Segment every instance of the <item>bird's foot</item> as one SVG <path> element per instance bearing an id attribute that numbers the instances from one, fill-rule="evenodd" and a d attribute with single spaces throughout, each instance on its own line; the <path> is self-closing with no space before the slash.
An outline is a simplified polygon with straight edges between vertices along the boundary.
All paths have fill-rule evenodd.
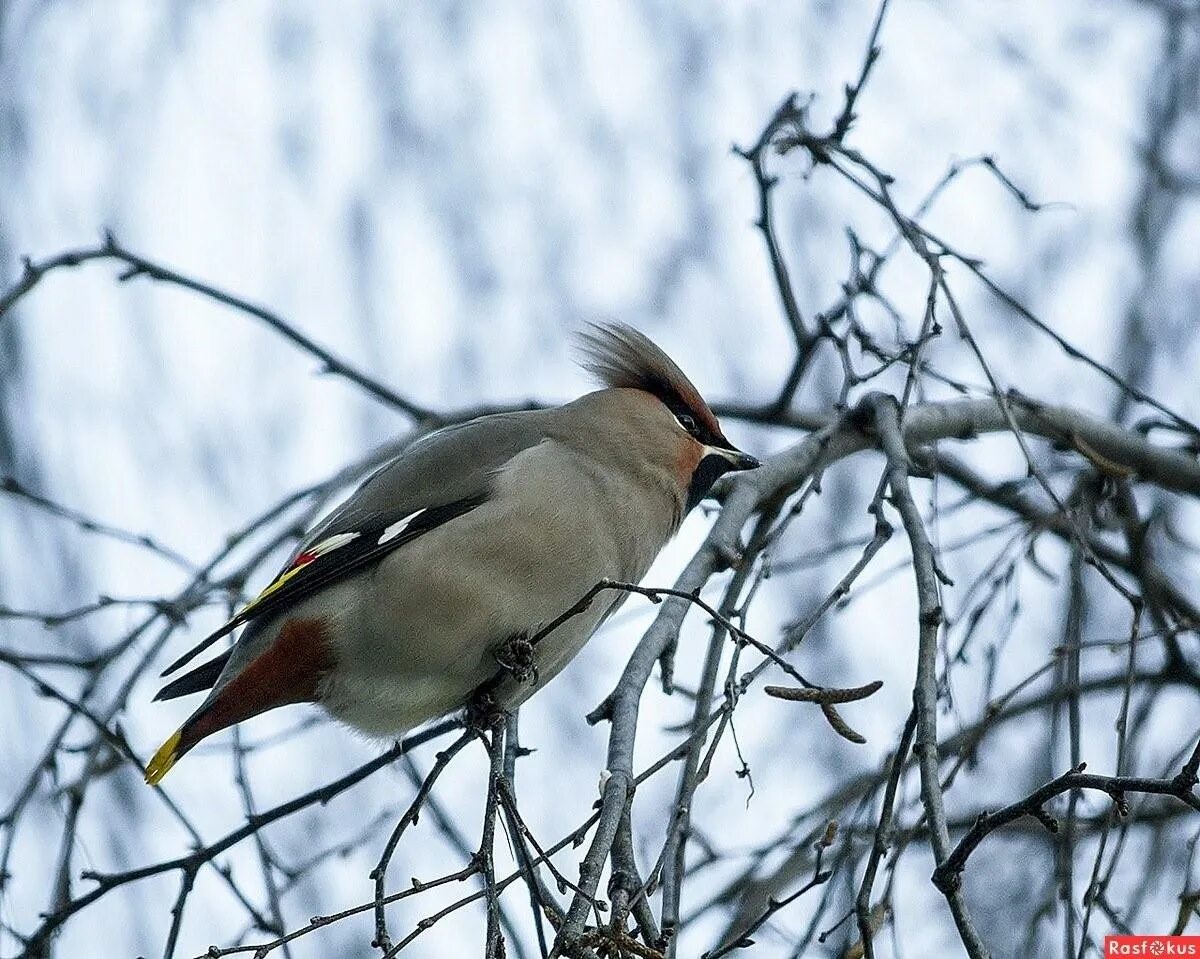
<path id="1" fill-rule="evenodd" d="M 507 718 L 507 712 L 496 700 L 493 689 L 486 687 L 479 688 L 468 701 L 465 708 L 464 719 L 466 727 L 480 733 L 487 732 L 503 724 Z"/>
<path id="2" fill-rule="evenodd" d="M 539 675 L 535 657 L 535 646 L 527 635 L 519 634 L 511 637 L 498 647 L 493 656 L 505 672 L 520 684 L 538 683 Z"/>

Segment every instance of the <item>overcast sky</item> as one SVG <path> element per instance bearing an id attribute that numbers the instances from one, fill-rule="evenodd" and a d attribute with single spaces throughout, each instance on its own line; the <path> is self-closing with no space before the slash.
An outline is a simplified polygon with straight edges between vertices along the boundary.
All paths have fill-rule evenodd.
<path id="1" fill-rule="evenodd" d="M 421 403 L 437 408 L 522 400 L 562 401 L 591 387 L 570 356 L 571 333 L 588 320 L 622 318 L 654 336 L 713 400 L 765 400 L 787 373 L 791 343 L 757 231 L 755 181 L 730 146 L 750 143 L 787 92 L 813 93 L 813 123 L 827 125 L 859 67 L 876 5 L 862 2 L 433 4 L 284 2 L 13 2 L 0 6 L 0 286 L 19 276 L 19 259 L 94 243 L 106 227 L 131 249 L 274 309 L 308 335 Z M 896 177 L 895 198 L 910 210 L 955 160 L 993 153 L 1010 180 L 1047 208 L 1033 215 L 982 169 L 965 173 L 932 210 L 928 222 L 1070 339 L 1141 380 L 1186 416 L 1200 417 L 1194 325 L 1200 216 L 1196 192 L 1147 214 L 1161 238 L 1148 266 L 1132 230 L 1146 176 L 1143 158 L 1170 38 L 1150 4 L 1100 2 L 894 0 L 851 143 Z M 155 538 L 199 563 L 254 514 L 407 428 L 405 419 L 330 376 L 259 324 L 199 297 L 91 266 L 51 277 L 0 325 L 0 466 L 57 500 Z M 724 749 L 707 813 L 728 826 L 722 847 L 748 847 L 786 823 L 800 796 L 825 792 L 825 769 L 877 766 L 906 716 L 913 657 L 891 626 L 912 597 L 905 581 L 870 591 L 816 640 L 803 665 L 834 684 L 885 679 L 886 691 L 854 714 L 871 743 L 858 751 L 818 728 L 781 728 L 777 709 L 737 730 L 756 777 L 753 802 Z M 555 839 L 588 815 L 607 735 L 581 718 L 608 691 L 648 615 L 634 602 L 523 715 L 524 739 L 538 749 L 519 781 L 527 817 Z M 96 597 L 169 595 L 186 576 L 157 557 L 41 519 L 0 498 L 0 603 L 23 608 L 64 608 Z M 891 237 L 882 218 L 833 177 L 793 156 L 776 160 L 780 236 L 807 316 L 833 302 L 847 274 L 849 226 L 875 247 Z M 1116 396 L 962 276 L 962 303 L 1004 384 L 1106 414 Z M 131 866 L 181 853 L 189 841 L 127 771 L 88 800 L 78 868 Z M 175 879 L 134 886 L 65 932 L 61 954 L 83 955 L 98 934 L 114 957 L 160 953 Z M 376 747 L 326 723 L 257 758 L 252 774 L 264 807 L 365 760 Z M 0 801 L 38 760 L 39 736 L 63 711 L 0 672 Z M 346 836 L 412 795 L 397 772 L 277 833 L 284 856 Z M 241 820 L 225 750 L 199 750 L 171 776 L 172 793 L 212 838 Z M 26 930 L 47 902 L 46 859 L 61 826 L 58 802 L 43 799 L 20 846 L 0 918 Z M 291 925 L 370 897 L 366 874 L 389 826 L 358 855 L 336 861 L 287 900 Z M 189 908 L 179 955 L 195 955 L 242 932 L 227 893 L 206 876 Z M 750 624 L 768 637 L 834 581 L 827 573 L 772 581 Z M 6 624 L 3 645 L 105 645 L 136 617 L 121 610 L 60 633 Z M 152 703 L 148 679 L 121 720 L 133 746 L 146 755 L 190 707 Z M 1178 172 L 1200 179 L 1200 111 L 1192 98 L 1164 150 Z M 477 755 L 450 773 L 443 798 L 468 824 L 477 820 L 484 764 Z M 394 876 L 434 875 L 457 862 L 427 824 L 421 846 L 402 851 Z M 648 694 L 644 760 L 674 741 L 663 729 L 689 715 L 688 703 Z M 915 333 L 925 277 L 902 257 L 883 279 Z M 299 943 L 297 957 L 364 951 L 366 919 Z M 795 542 L 796 554 L 839 532 L 869 533 L 868 516 L 817 513 Z M 457 955 L 479 941 L 477 915 L 435 932 L 419 955 Z M 648 579 L 668 584 L 707 524 L 698 511 Z M 971 384 L 984 380 L 952 335 L 931 355 Z M 903 928 L 910 955 L 938 954 L 946 927 Z M 1151 318 L 1155 351 L 1129 349 L 1130 302 Z M 765 454 L 787 439 L 734 424 L 727 431 L 738 444 Z M 174 637 L 161 665 L 218 622 L 215 608 Z M 695 621 L 679 658 L 686 678 L 706 631 Z M 297 710 L 247 727 L 254 738 L 295 725 Z M 649 811 L 674 788 L 666 777 L 638 793 Z M 799 404 L 826 406 L 831 376 L 822 376 Z M 785 940 L 766 934 L 761 955 L 789 955 Z M 721 927 L 717 917 L 693 931 L 697 950 Z M 998 473 L 1015 461 L 1000 445 L 988 462 Z M 430 911 L 421 904 L 395 913 L 408 926 Z M 237 862 L 256 888 L 250 850 Z"/>

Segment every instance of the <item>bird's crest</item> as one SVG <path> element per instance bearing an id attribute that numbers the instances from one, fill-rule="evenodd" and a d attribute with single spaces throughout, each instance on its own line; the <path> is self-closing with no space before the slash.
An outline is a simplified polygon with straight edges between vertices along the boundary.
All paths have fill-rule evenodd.
<path id="1" fill-rule="evenodd" d="M 643 390 L 659 398 L 676 414 L 687 412 L 716 437 L 723 437 L 719 423 L 709 406 L 681 369 L 655 344 L 642 333 L 623 323 L 589 324 L 589 329 L 579 334 L 581 365 L 610 388 L 630 388 Z"/>

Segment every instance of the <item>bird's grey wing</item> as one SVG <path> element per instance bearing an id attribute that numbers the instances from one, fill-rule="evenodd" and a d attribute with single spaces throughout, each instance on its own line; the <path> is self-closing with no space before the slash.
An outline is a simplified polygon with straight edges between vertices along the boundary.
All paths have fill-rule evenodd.
<path id="1" fill-rule="evenodd" d="M 522 450 L 539 444 L 546 436 L 540 411 L 486 416 L 431 434 L 413 445 L 369 477 L 347 501 L 314 529 L 269 585 L 225 624 L 171 664 L 161 675 L 166 676 L 181 668 L 222 637 L 243 625 L 274 616 L 317 592 L 373 564 L 411 540 L 478 507 L 489 498 L 493 474 Z"/>
<path id="2" fill-rule="evenodd" d="M 513 457 L 546 438 L 546 421 L 554 411 L 522 411 L 481 417 L 428 434 L 371 474 L 343 504 L 312 529 L 299 546 L 292 558 L 329 536 L 355 530 L 385 516 L 406 515 L 416 510 L 471 497 L 488 488 L 491 475 Z"/>

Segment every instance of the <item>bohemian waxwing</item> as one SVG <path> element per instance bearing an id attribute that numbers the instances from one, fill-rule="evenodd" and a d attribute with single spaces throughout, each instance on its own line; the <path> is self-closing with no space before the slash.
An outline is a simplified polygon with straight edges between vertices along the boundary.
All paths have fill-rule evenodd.
<path id="1" fill-rule="evenodd" d="M 565 613 L 602 579 L 638 582 L 689 511 L 725 471 L 755 468 L 758 460 L 733 448 L 706 402 L 671 359 L 642 334 L 624 325 L 596 326 L 582 337 L 584 364 L 606 387 L 558 408 L 486 416 L 427 435 L 371 476 L 345 503 L 313 531 L 275 580 L 223 627 L 165 671 L 169 676 L 217 639 L 244 625 L 240 639 L 230 650 L 167 684 L 155 698 L 168 699 L 212 688 L 203 703 L 153 757 L 146 770 L 147 783 L 156 784 L 186 751 L 219 730 L 278 706 L 316 701 L 333 717 L 370 735 L 394 737 L 465 704 L 487 683 L 497 706 L 512 709 L 560 671 L 628 594 L 614 590 L 540 639 L 520 676 L 504 660 L 504 651 Z"/>

